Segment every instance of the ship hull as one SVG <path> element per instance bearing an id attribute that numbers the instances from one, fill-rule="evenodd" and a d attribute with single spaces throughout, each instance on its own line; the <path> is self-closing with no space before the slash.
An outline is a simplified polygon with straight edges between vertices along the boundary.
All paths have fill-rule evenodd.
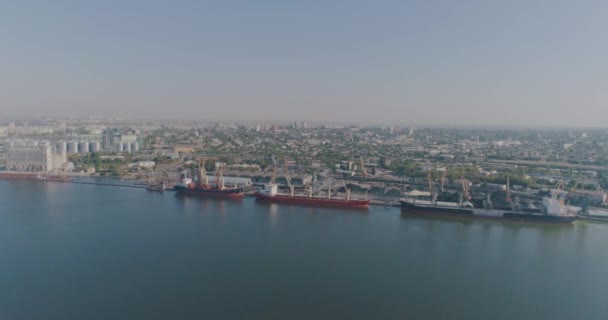
<path id="1" fill-rule="evenodd" d="M 577 214 L 577 219 L 589 221 L 600 222 L 604 222 L 608 223 L 608 216 L 591 215 L 587 214 Z"/>
<path id="2" fill-rule="evenodd" d="M 332 199 L 314 198 L 294 196 L 278 195 L 271 196 L 259 193 L 254 194 L 258 201 L 274 203 L 297 205 L 302 206 L 325 207 L 337 208 L 356 209 L 367 209 L 369 206 L 370 200 L 348 200 Z"/>
<path id="3" fill-rule="evenodd" d="M 555 215 L 538 214 L 522 212 L 511 212 L 499 210 L 490 210 L 469 208 L 429 206 L 413 204 L 405 201 L 401 201 L 401 207 L 402 213 L 425 216 L 454 217 L 462 217 L 480 219 L 486 219 L 505 220 L 523 222 L 556 223 L 562 223 L 566 224 L 571 223 L 577 218 L 573 215 L 565 215 L 561 216 Z"/>
<path id="4" fill-rule="evenodd" d="M 39 174 L 33 173 L 27 173 L 7 172 L 0 172 L 0 179 L 7 179 L 28 180 L 36 180 L 38 175 Z"/>
<path id="5" fill-rule="evenodd" d="M 244 198 L 244 193 L 242 189 L 222 189 L 224 190 L 216 189 L 188 188 L 184 187 L 176 186 L 174 189 L 178 194 L 182 195 L 195 196 L 203 198 L 224 199 L 239 200 Z"/>

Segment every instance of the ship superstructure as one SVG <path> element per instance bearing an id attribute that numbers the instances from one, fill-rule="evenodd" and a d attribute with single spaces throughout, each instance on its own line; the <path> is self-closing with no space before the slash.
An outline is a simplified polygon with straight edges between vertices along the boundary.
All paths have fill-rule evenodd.
<path id="1" fill-rule="evenodd" d="M 186 173 L 182 173 L 180 182 L 173 187 L 179 194 L 192 195 L 209 198 L 232 199 L 244 199 L 244 192 L 242 187 L 235 186 L 233 187 L 226 187 L 224 182 L 223 173 L 224 168 L 221 165 L 217 170 L 217 176 L 214 184 L 210 183 L 204 166 L 205 158 L 199 162 L 198 178 L 198 182 L 194 182 Z"/>
<path id="2" fill-rule="evenodd" d="M 313 185 L 309 186 L 308 195 L 299 195 L 295 194 L 295 189 L 288 172 L 287 166 L 285 166 L 285 177 L 289 190 L 289 194 L 278 194 L 278 186 L 276 182 L 276 164 L 275 166 L 270 183 L 264 185 L 264 188 L 255 193 L 257 200 L 269 202 L 308 206 L 332 207 L 337 208 L 364 209 L 368 209 L 370 201 L 366 199 L 365 200 L 357 199 L 351 199 L 350 194 L 350 189 L 345 186 L 346 190 L 346 198 L 332 198 L 331 186 L 331 182 L 328 180 L 328 188 L 327 197 L 315 196 L 313 190 Z"/>
<path id="3" fill-rule="evenodd" d="M 535 208 L 523 208 L 518 202 L 511 199 L 510 189 L 507 186 L 507 197 L 508 207 L 503 207 L 495 208 L 492 202 L 490 193 L 483 202 L 483 206 L 479 208 L 475 207 L 468 199 L 468 189 L 463 184 L 463 190 L 459 202 L 441 201 L 437 201 L 437 196 L 431 187 L 431 196 L 429 200 L 414 198 L 409 198 L 401 199 L 401 204 L 402 212 L 408 214 L 445 216 L 446 217 L 455 216 L 475 218 L 482 218 L 505 219 L 517 221 L 545 222 L 560 223 L 570 223 L 574 221 L 576 217 L 574 213 L 569 211 L 565 205 L 563 200 L 557 197 L 558 192 L 554 192 L 551 196 L 543 197 L 540 202 L 540 206 Z M 556 187 L 559 191 L 560 184 Z"/>

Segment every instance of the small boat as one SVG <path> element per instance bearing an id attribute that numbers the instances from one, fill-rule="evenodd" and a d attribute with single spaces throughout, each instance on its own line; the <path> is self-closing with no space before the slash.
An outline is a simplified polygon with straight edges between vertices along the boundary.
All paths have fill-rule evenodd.
<path id="1" fill-rule="evenodd" d="M 164 192 L 166 188 L 164 182 L 159 183 L 161 184 L 153 185 L 148 185 L 150 186 L 146 187 L 146 190 L 151 191 L 160 192 Z"/>
<path id="2" fill-rule="evenodd" d="M 38 175 L 36 178 L 36 180 L 47 182 L 69 182 L 71 181 L 71 177 L 70 176 L 54 175 Z"/>

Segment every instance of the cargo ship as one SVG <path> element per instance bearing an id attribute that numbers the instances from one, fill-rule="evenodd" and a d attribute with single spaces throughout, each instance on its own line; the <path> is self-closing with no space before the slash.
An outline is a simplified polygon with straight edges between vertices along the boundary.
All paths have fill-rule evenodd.
<path id="1" fill-rule="evenodd" d="M 2 171 L 4 172 L 0 172 L 0 179 L 8 179 L 29 180 L 36 180 L 38 176 L 38 174 L 37 173 L 23 172 L 10 172 Z"/>
<path id="2" fill-rule="evenodd" d="M 29 180 L 34 180 L 48 182 L 67 182 L 71 181 L 71 177 L 62 175 L 55 175 L 43 174 L 28 172 L 0 172 L 0 179 L 6 179 Z"/>
<path id="3" fill-rule="evenodd" d="M 431 215 L 447 217 L 465 217 L 474 218 L 503 219 L 522 222 L 572 223 L 576 218 L 576 215 L 565 207 L 563 199 L 557 199 L 557 192 L 554 192 L 552 196 L 542 198 L 540 207 L 534 208 L 523 208 L 515 202 L 511 202 L 510 207 L 494 208 L 489 194 L 483 202 L 483 207 L 477 208 L 467 200 L 465 188 L 460 202 L 448 202 L 437 201 L 437 197 L 431 192 L 431 200 L 413 199 L 400 199 L 402 213 L 406 214 L 421 215 Z"/>
<path id="4" fill-rule="evenodd" d="M 199 163 L 199 171 L 198 182 L 194 182 L 186 173 L 182 173 L 180 182 L 174 186 L 174 189 L 178 194 L 195 196 L 207 198 L 228 199 L 238 200 L 244 198 L 244 193 L 243 188 L 237 187 L 227 187 L 224 185 L 223 172 L 223 167 L 219 167 L 215 185 L 211 185 L 210 183 L 204 167 L 204 160 Z"/>
<path id="5" fill-rule="evenodd" d="M 608 222 L 608 211 L 604 209 L 594 208 L 586 208 L 577 213 L 577 219 L 591 221 L 604 222 Z"/>
<path id="6" fill-rule="evenodd" d="M 368 200 L 360 200 L 350 199 L 350 189 L 346 188 L 346 198 L 343 199 L 331 197 L 331 182 L 329 184 L 327 197 L 319 197 L 313 195 L 312 186 L 309 189 L 309 196 L 299 195 L 295 195 L 294 191 L 294 187 L 292 184 L 286 168 L 285 169 L 286 180 L 290 190 L 290 194 L 278 194 L 278 186 L 275 182 L 274 173 L 271 183 L 264 185 L 263 189 L 256 192 L 255 196 L 258 201 L 276 203 L 290 204 L 304 206 L 329 207 L 335 208 L 358 209 L 368 209 L 370 201 Z"/>

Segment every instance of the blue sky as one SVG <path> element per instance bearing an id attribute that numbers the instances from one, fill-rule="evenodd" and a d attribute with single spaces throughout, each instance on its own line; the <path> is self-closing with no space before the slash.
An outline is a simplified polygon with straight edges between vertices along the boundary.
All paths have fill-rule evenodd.
<path id="1" fill-rule="evenodd" d="M 608 1 L 356 1 L 0 1 L 0 118 L 39 115 L 80 115 L 227 120 L 327 120 L 385 122 L 409 124 L 605 126 L 608 115 Z"/>

